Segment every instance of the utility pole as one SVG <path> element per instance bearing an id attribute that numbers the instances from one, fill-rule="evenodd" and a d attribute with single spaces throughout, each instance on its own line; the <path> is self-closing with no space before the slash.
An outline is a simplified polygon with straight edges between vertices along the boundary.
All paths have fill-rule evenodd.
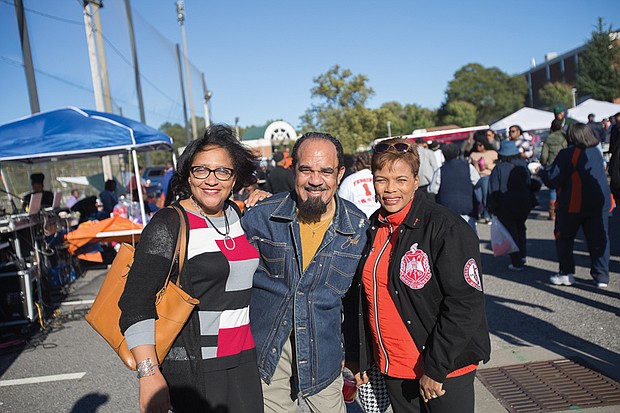
<path id="1" fill-rule="evenodd" d="M 204 108 L 205 129 L 209 127 L 211 123 L 210 118 L 209 106 L 209 102 L 212 96 L 212 92 L 207 88 L 205 80 L 204 73 L 201 73 L 203 91 L 204 101 Z"/>
<path id="2" fill-rule="evenodd" d="M 22 0 L 15 0 L 15 6 L 20 36 L 20 40 L 28 89 L 31 112 L 32 114 L 40 112 L 40 108 L 39 103 L 35 76 L 34 71 L 28 31 L 24 9 Z"/>
<path id="3" fill-rule="evenodd" d="M 88 0 L 91 4 L 96 46 L 97 50 L 97 58 L 101 77 L 105 112 L 109 113 L 113 113 L 113 109 L 111 96 L 110 85 L 108 76 L 107 63 L 104 46 L 100 10 L 103 6 L 102 0 Z"/>
<path id="4" fill-rule="evenodd" d="M 197 128 L 193 103 L 193 98 L 189 65 L 187 49 L 187 44 L 186 39 L 184 22 L 185 16 L 184 5 L 184 1 L 178 0 L 176 3 L 177 14 L 177 18 L 181 28 L 183 46 L 184 56 L 185 69 L 186 73 L 188 90 L 188 94 L 190 109 L 192 128 L 192 135 L 194 140 L 197 139 Z"/>
<path id="5" fill-rule="evenodd" d="M 179 45 L 177 42 L 176 47 L 177 58 L 179 73 L 181 90 L 183 106 L 183 113 L 185 130 L 186 130 L 187 142 L 188 146 L 191 141 L 190 131 L 188 125 L 188 121 L 186 101 L 184 88 L 183 73 L 181 60 L 180 49 Z"/>
<path id="6" fill-rule="evenodd" d="M 104 95 L 97 54 L 97 48 L 95 42 L 95 31 L 101 31 L 96 29 L 93 23 L 93 15 L 98 13 L 99 9 L 102 5 L 100 0 L 84 0 L 84 18 L 89 56 L 93 86 L 95 98 L 96 110 L 102 112 L 106 112 L 106 104 L 104 99 Z M 107 156 L 101 157 L 104 180 L 113 179 L 111 163 L 111 159 Z M 111 113 L 111 102 L 109 111 Z M 105 58 L 104 53 L 102 58 Z M 109 96 L 109 88 L 108 93 Z"/>
<path id="7" fill-rule="evenodd" d="M 125 4 L 130 38 L 130 43 L 132 52 L 132 56 L 134 68 L 134 72 L 138 102 L 140 117 L 140 121 L 145 124 L 146 124 L 145 114 L 142 91 L 139 67 L 136 46 L 135 36 L 132 17 L 130 0 L 125 0 Z M 151 156 L 150 152 L 146 152 L 145 157 L 147 167 L 152 165 Z"/>

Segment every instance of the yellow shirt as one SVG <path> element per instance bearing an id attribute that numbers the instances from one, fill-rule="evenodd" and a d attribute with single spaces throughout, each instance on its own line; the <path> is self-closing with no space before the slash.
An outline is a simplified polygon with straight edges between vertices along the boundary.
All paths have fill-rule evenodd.
<path id="1" fill-rule="evenodd" d="M 302 247 L 302 268 L 304 272 L 316 253 L 333 218 L 334 214 L 331 215 L 317 223 L 305 223 L 301 221 L 299 222 L 300 228 L 300 235 Z"/>

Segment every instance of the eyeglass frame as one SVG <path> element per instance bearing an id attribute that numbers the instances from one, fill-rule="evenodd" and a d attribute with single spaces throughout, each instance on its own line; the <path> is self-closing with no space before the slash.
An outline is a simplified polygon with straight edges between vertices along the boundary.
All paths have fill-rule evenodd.
<path id="1" fill-rule="evenodd" d="M 189 171 L 192 177 L 199 180 L 204 180 L 208 179 L 212 172 L 216 179 L 223 182 L 231 180 L 234 176 L 234 170 L 230 168 L 224 167 L 219 167 L 215 169 L 211 169 L 205 166 L 201 165 L 190 166 Z M 197 177 L 195 174 L 195 168 L 202 168 L 209 172 L 205 177 Z M 229 177 L 225 179 L 218 177 L 217 172 L 225 172 L 231 173 Z"/>
<path id="2" fill-rule="evenodd" d="M 410 143 L 405 142 L 387 143 L 380 143 L 382 142 L 378 143 L 373 147 L 373 151 L 376 153 L 382 153 L 390 151 L 390 149 L 392 149 L 396 152 L 400 153 L 404 153 L 408 152 L 411 147 L 415 145 Z M 403 150 L 398 149 L 395 145 L 406 145 L 406 148 Z M 384 145 L 387 147 L 383 150 L 377 150 L 377 146 L 378 147 Z"/>

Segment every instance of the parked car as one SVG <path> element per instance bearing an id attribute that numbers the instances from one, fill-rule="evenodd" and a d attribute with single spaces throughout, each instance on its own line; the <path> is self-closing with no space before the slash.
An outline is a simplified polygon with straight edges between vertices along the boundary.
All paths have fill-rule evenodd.
<path id="1" fill-rule="evenodd" d="M 162 185 L 163 180 L 165 175 L 165 166 L 153 166 L 144 168 L 144 172 L 142 177 L 146 183 L 146 190 L 148 195 L 152 194 L 156 197 L 160 196 L 163 190 Z"/>

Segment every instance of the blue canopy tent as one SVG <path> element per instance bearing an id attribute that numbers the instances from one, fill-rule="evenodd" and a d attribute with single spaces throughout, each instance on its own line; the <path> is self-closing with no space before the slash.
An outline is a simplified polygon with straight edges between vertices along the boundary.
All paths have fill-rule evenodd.
<path id="1" fill-rule="evenodd" d="M 118 115 L 70 107 L 65 108 L 36 114 L 0 126 L 0 162 L 13 161 L 32 163 L 100 156 L 131 152 L 134 163 L 134 173 L 139 176 L 136 151 L 173 150 L 173 140 L 163 133 L 142 123 Z M 138 191 L 144 223 L 145 214 L 141 190 Z M 136 185 L 140 185 L 139 178 Z"/>

